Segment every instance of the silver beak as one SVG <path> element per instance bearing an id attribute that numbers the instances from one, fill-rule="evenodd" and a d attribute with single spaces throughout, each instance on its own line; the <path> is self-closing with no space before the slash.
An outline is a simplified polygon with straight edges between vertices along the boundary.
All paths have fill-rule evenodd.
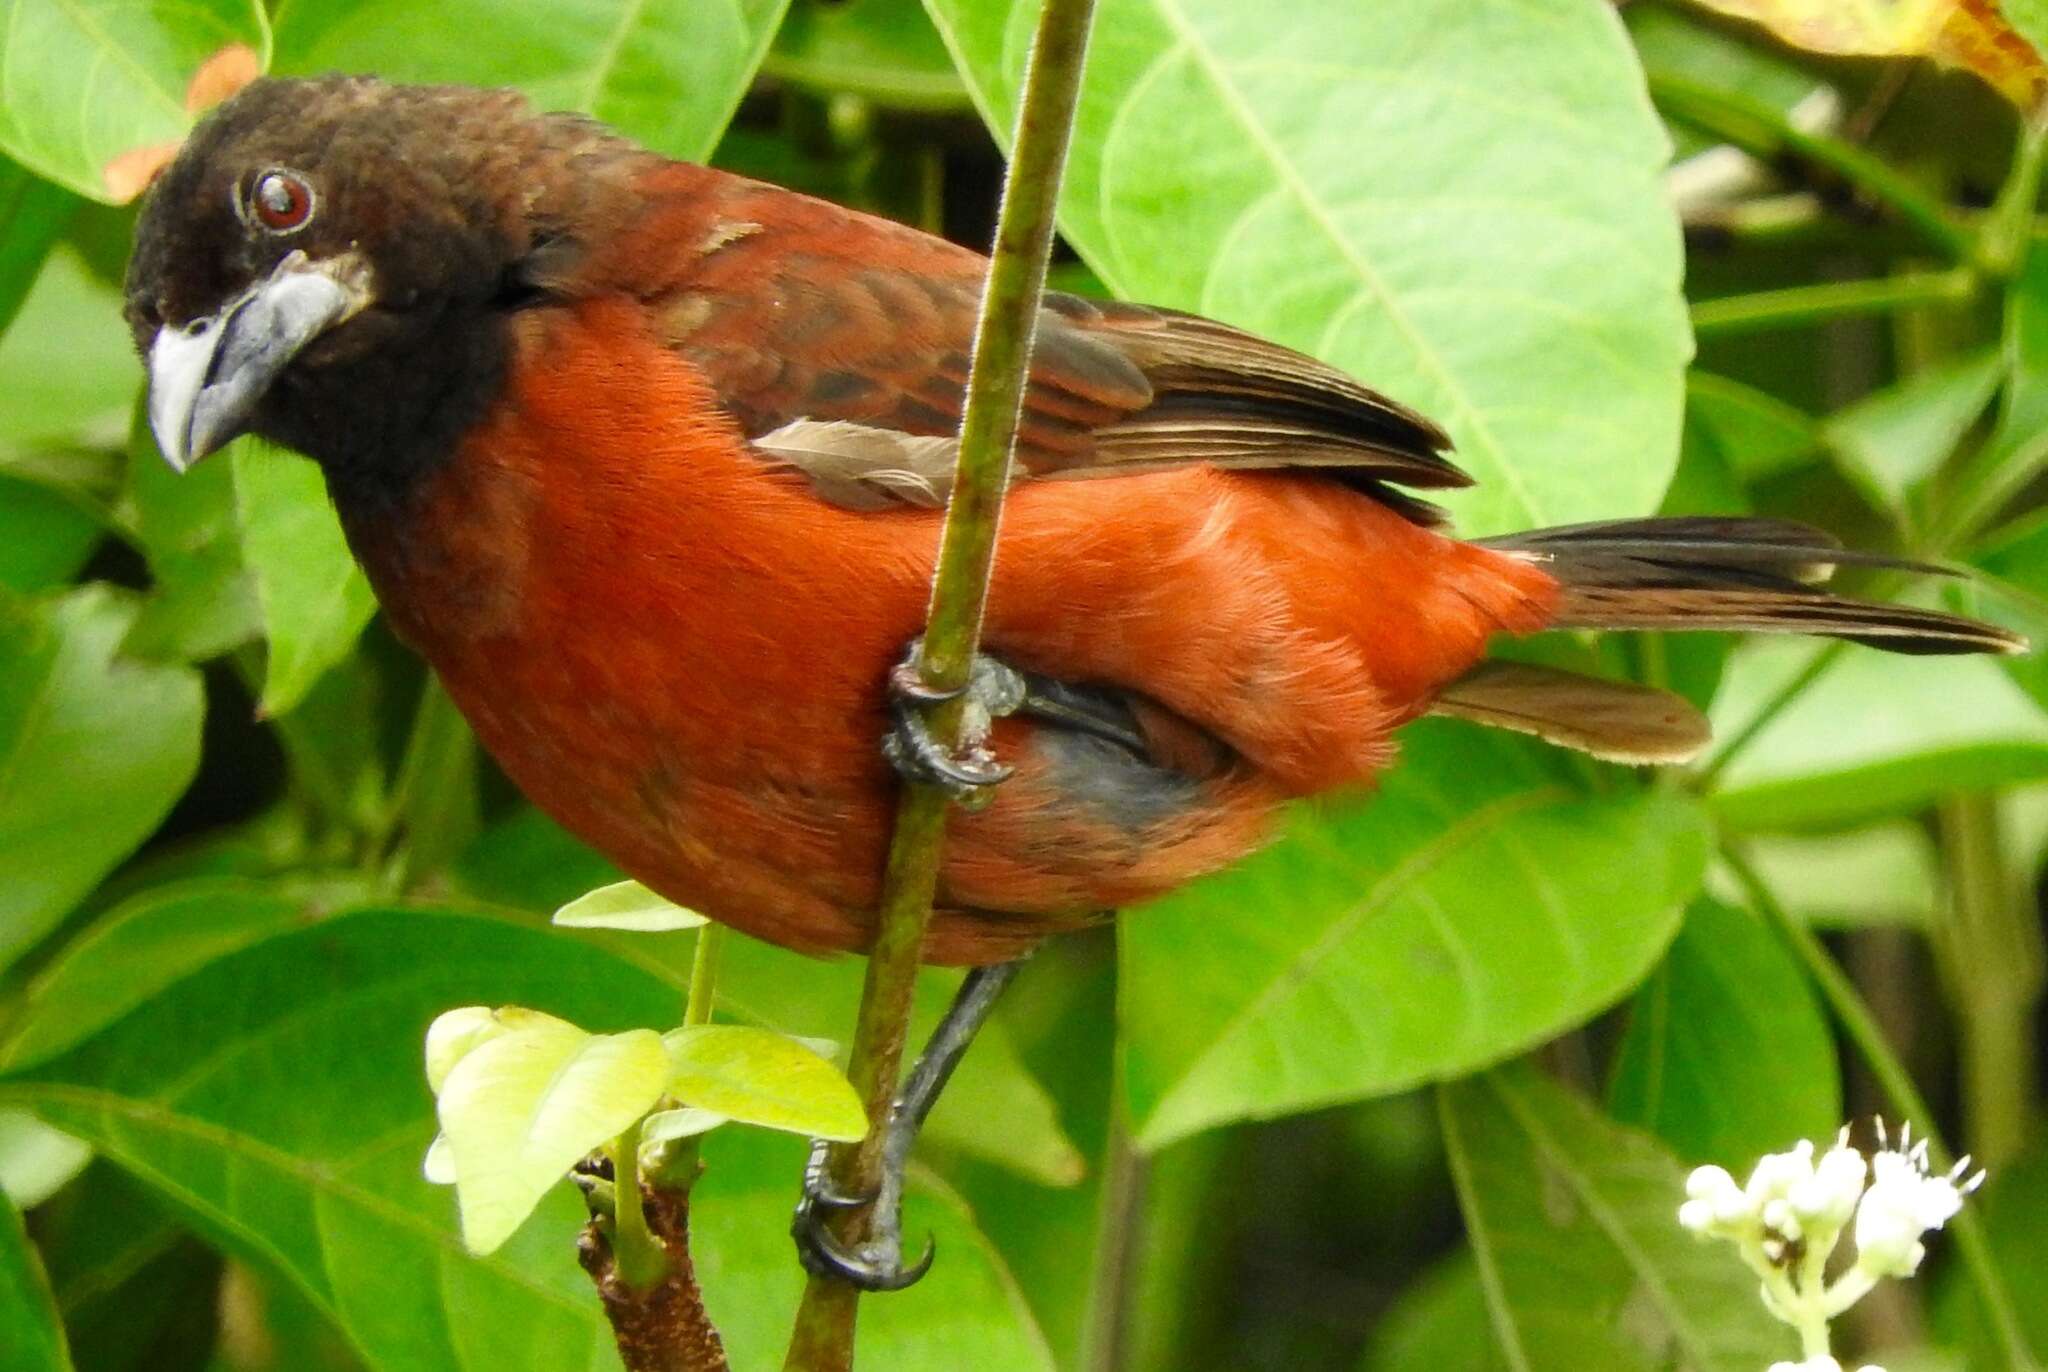
<path id="1" fill-rule="evenodd" d="M 149 419 L 161 452 L 172 467 L 181 473 L 245 431 L 255 408 L 281 372 L 307 344 L 360 309 L 368 301 L 359 270 L 335 271 L 337 264 L 315 263 L 301 251 L 284 257 L 268 277 L 222 306 L 218 313 L 160 329 L 150 349 Z"/>

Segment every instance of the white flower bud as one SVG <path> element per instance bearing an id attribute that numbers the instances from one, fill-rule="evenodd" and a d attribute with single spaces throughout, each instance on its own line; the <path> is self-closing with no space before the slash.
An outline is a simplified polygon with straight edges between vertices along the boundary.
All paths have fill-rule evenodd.
<path id="1" fill-rule="evenodd" d="M 1679 1208 L 1680 1223 L 1697 1234 L 1727 1236 L 1739 1233 L 1755 1221 L 1755 1207 L 1725 1168 L 1709 1165 L 1697 1168 L 1687 1177 L 1686 1190 L 1689 1199 Z"/>
<path id="2" fill-rule="evenodd" d="M 1960 1211 L 1964 1196 L 1982 1182 L 1982 1173 L 1967 1177 L 1967 1157 L 1945 1176 L 1930 1176 L 1927 1142 L 1909 1145 L 1902 1130 L 1900 1150 L 1880 1152 L 1872 1160 L 1873 1179 L 1858 1208 L 1855 1229 L 1858 1267 L 1876 1276 L 1908 1276 L 1916 1271 L 1926 1251 L 1920 1237 L 1942 1227 Z"/>
<path id="3" fill-rule="evenodd" d="M 1760 1160 L 1750 1175 L 1745 1191 L 1750 1201 L 1760 1209 L 1765 1202 L 1786 1197 L 1794 1187 L 1811 1180 L 1814 1175 L 1813 1155 L 1815 1150 L 1811 1141 L 1802 1140 L 1787 1152 L 1767 1155 Z"/>
<path id="4" fill-rule="evenodd" d="M 1852 1217 L 1862 1193 L 1869 1168 L 1861 1153 L 1839 1143 L 1820 1158 L 1812 1178 L 1795 1186 L 1788 1197 L 1791 1209 L 1811 1231 L 1833 1234 Z"/>

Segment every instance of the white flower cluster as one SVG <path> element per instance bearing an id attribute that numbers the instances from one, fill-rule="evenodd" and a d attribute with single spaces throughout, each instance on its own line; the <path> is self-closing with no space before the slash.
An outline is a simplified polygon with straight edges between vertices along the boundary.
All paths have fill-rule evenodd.
<path id="1" fill-rule="evenodd" d="M 1970 1175 L 1968 1157 L 1944 1174 L 1931 1174 L 1928 1143 L 1903 1130 L 1894 1149 L 1878 1124 L 1880 1150 L 1870 1159 L 1848 1145 L 1846 1128 L 1827 1152 L 1804 1140 L 1787 1152 L 1764 1156 L 1742 1186 L 1718 1165 L 1698 1168 L 1689 1176 L 1679 1222 L 1702 1237 L 1729 1240 L 1762 1280 L 1762 1300 L 1773 1315 L 1800 1330 L 1805 1361 L 1775 1363 L 1769 1372 L 1843 1372 L 1828 1350 L 1827 1322 L 1850 1307 L 1883 1278 L 1912 1276 L 1926 1254 L 1922 1236 L 1943 1226 L 1984 1179 L 1982 1171 Z M 1826 1271 L 1839 1239 L 1853 1219 L 1855 1262 L 1830 1282 Z M 1859 1372 L 1883 1372 L 1869 1365 Z"/>

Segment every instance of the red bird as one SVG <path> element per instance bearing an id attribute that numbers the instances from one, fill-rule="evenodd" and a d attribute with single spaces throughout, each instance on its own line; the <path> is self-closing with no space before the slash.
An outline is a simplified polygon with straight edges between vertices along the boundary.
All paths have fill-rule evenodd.
<path id="1" fill-rule="evenodd" d="M 151 420 L 165 456 L 180 469 L 251 430 L 318 460 L 352 545 L 397 632 L 429 660 L 491 754 L 540 807 L 654 890 L 753 935 L 802 951 L 861 950 L 870 940 L 896 779 L 881 749 L 892 668 L 923 624 L 985 258 L 916 230 L 643 150 L 581 116 L 533 114 L 514 93 L 330 79 L 256 82 L 205 120 L 155 185 L 139 224 L 126 310 L 151 371 Z M 1849 555 L 1816 530 L 1775 520 L 1637 520 L 1463 543 L 1409 489 L 1466 485 L 1430 421 L 1315 360 L 1222 324 L 1175 312 L 1052 294 L 1044 305 L 986 620 L 979 702 L 995 718 L 987 750 L 1013 772 L 983 809 L 953 819 L 927 958 L 982 965 L 1231 863 L 1265 842 L 1287 800 L 1366 781 L 1391 760 L 1393 731 L 1427 711 L 1464 715 L 1631 762 L 1684 758 L 1705 740 L 1704 722 L 1676 696 L 1481 658 L 1491 637 L 1556 628 L 1734 628 L 1833 634 L 1908 653 L 2017 649 L 2001 630 L 1929 611 L 1844 601 L 1811 584 Z M 935 756 L 902 703 L 895 757 L 964 786 L 993 779 L 990 765 Z"/>

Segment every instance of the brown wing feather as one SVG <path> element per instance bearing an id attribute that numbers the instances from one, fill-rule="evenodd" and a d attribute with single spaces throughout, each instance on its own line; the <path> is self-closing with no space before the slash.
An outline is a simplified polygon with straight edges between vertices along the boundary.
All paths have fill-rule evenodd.
<path id="1" fill-rule="evenodd" d="M 846 503 L 929 498 L 933 479 L 942 495 L 951 454 L 908 439 L 950 438 L 959 424 L 985 259 L 905 227 L 729 178 L 691 185 L 690 227 L 667 232 L 687 247 L 650 306 L 668 343 L 704 372 L 766 459 L 812 475 L 823 496 Z M 1449 440 L 1426 419 L 1318 361 L 1219 323 L 1171 311 L 1050 294 L 1041 320 L 1017 446 L 1021 474 L 1039 478 L 1104 476 L 1189 464 L 1323 470 L 1421 520 L 1431 507 L 1387 491 L 1383 483 L 1434 489 L 1468 484 L 1468 478 L 1441 455 Z M 862 483 L 870 455 L 883 475 L 877 483 Z"/>

